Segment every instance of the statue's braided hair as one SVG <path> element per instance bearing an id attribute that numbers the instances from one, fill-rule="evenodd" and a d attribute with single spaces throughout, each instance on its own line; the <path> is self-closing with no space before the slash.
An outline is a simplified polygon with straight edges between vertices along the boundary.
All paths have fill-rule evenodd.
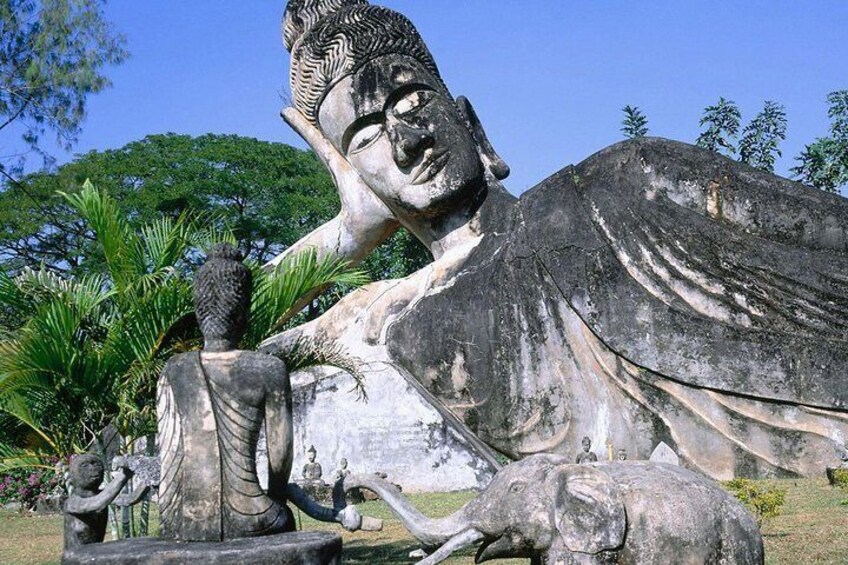
<path id="1" fill-rule="evenodd" d="M 297 40 L 313 28 L 317 22 L 329 15 L 338 11 L 343 7 L 368 4 L 367 0 L 290 0 L 285 11 L 283 22 L 283 37 L 286 49 L 291 52 Z"/>
<path id="2" fill-rule="evenodd" d="M 285 43 L 291 51 L 291 87 L 294 106 L 313 123 L 317 123 L 318 108 L 329 90 L 341 79 L 354 73 L 367 62 L 381 56 L 393 54 L 408 56 L 418 61 L 441 82 L 441 77 L 433 58 L 413 24 L 405 16 L 386 8 L 368 5 L 364 0 L 290 0 L 284 20 Z"/>
<path id="3" fill-rule="evenodd" d="M 243 335 L 247 328 L 252 288 L 252 274 L 249 268 L 243 264 L 241 254 L 234 246 L 225 243 L 214 246 L 210 251 L 204 265 L 197 271 L 194 287 L 194 294 L 196 315 L 205 340 L 221 339 L 236 343 Z"/>

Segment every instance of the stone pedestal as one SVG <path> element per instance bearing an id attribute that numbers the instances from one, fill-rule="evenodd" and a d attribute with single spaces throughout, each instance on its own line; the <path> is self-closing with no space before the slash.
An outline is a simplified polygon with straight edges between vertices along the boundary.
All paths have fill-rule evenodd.
<path id="1" fill-rule="evenodd" d="M 107 543 L 87 545 L 78 550 L 64 553 L 62 565 L 180 565 L 185 564 L 228 565 L 337 565 L 341 563 L 342 542 L 339 535 L 325 532 L 295 532 L 264 537 L 249 538 L 217 543 L 185 543 L 149 538 L 141 538 Z"/>

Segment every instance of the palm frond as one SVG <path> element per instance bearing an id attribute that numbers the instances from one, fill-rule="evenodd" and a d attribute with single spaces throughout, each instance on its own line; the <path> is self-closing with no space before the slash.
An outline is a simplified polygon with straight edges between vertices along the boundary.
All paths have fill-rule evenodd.
<path id="1" fill-rule="evenodd" d="M 52 469 L 55 465 L 53 461 L 54 456 L 46 454 L 41 454 L 34 451 L 10 446 L 0 441 L 0 473 L 6 473 L 13 470 L 24 468 L 41 468 Z"/>
<path id="2" fill-rule="evenodd" d="M 122 291 L 132 284 L 133 280 L 145 272 L 142 244 L 140 238 L 127 223 L 114 200 L 106 194 L 100 192 L 87 180 L 80 191 L 72 194 L 59 192 L 90 226 L 103 250 L 111 277 L 116 287 Z"/>
<path id="3" fill-rule="evenodd" d="M 26 294 L 19 286 L 13 278 L 4 272 L 0 270 L 0 307 L 9 308 L 20 313 L 25 313 L 31 306 L 32 302 L 31 297 Z"/>
<path id="4" fill-rule="evenodd" d="M 88 316 L 113 296 L 114 291 L 110 289 L 107 280 L 102 275 L 88 275 L 76 280 L 69 280 L 45 269 L 37 270 L 26 268 L 13 280 L 21 293 L 28 297 L 30 307 L 37 306 L 55 300 L 74 305 L 83 316 Z"/>
<path id="5" fill-rule="evenodd" d="M 313 290 L 323 288 L 333 284 L 344 284 L 352 286 L 360 286 L 368 281 L 367 275 L 362 271 L 353 269 L 348 262 L 330 255 L 320 259 L 314 249 L 309 249 L 299 254 L 287 257 L 271 274 L 263 271 L 254 265 L 254 293 L 251 308 L 251 328 L 245 340 L 247 347 L 254 347 L 263 340 L 279 330 L 296 312 L 299 300 Z"/>
<path id="6" fill-rule="evenodd" d="M 189 248 L 193 246 L 197 247 L 197 239 L 208 236 L 208 230 L 201 227 L 206 223 L 204 215 L 184 213 L 175 220 L 168 217 L 164 217 L 141 228 L 141 234 L 145 259 L 149 267 L 149 273 L 153 274 L 173 269 L 180 261 L 184 260 Z"/>
<path id="7" fill-rule="evenodd" d="M 38 423 L 36 418 L 31 409 L 31 402 L 17 391 L 13 393 L 6 391 L 0 399 L 0 408 L 3 412 L 12 416 L 19 422 L 24 425 L 37 435 L 53 450 L 57 450 L 57 443 Z"/>
<path id="8" fill-rule="evenodd" d="M 354 385 L 352 392 L 356 393 L 359 400 L 367 402 L 368 398 L 365 383 L 365 376 L 359 369 L 362 361 L 350 355 L 338 344 L 312 338 L 301 336 L 286 353 L 283 359 L 289 372 L 316 366 L 331 366 L 344 370 L 354 379 Z"/>
<path id="9" fill-rule="evenodd" d="M 117 367 L 114 369 L 120 372 L 126 371 L 137 362 L 146 362 L 161 354 L 168 339 L 177 325 L 188 316 L 192 314 L 194 309 L 190 285 L 184 280 L 174 280 L 167 284 L 156 287 L 134 301 L 131 309 L 126 310 L 120 320 L 111 327 L 105 343 L 105 349 L 114 355 Z"/>

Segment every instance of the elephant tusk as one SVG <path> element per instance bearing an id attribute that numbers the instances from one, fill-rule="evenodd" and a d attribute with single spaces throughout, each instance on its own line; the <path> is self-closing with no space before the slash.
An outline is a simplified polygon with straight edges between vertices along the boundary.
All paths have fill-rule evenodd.
<path id="1" fill-rule="evenodd" d="M 455 552 L 484 539 L 485 535 L 472 527 L 463 531 L 450 539 L 432 554 L 416 565 L 434 565 L 442 562 L 449 557 Z"/>

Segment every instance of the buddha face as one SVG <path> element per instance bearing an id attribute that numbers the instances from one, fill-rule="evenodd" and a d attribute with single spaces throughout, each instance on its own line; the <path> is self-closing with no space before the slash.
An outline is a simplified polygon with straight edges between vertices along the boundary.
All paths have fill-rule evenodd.
<path id="1" fill-rule="evenodd" d="M 591 447 L 591 441 L 588 437 L 584 437 L 582 440 L 582 447 L 584 451 L 588 453 Z"/>
<path id="2" fill-rule="evenodd" d="M 353 76 L 346 77 L 330 90 L 319 110 L 319 124 L 322 132 L 355 169 L 382 201 L 400 216 L 436 217 L 464 202 L 472 200 L 485 190 L 484 168 L 475 141 L 454 101 L 439 81 L 419 63 L 410 57 L 390 55 L 371 60 Z"/>

